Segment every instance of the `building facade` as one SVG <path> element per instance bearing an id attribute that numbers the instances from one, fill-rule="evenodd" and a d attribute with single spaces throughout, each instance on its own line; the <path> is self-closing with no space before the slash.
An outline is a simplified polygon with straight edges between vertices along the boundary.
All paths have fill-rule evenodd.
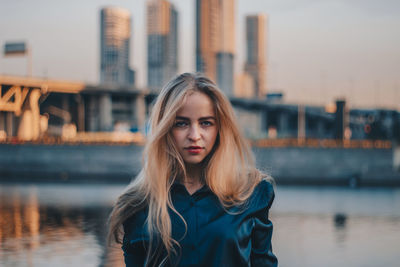
<path id="1" fill-rule="evenodd" d="M 116 7 L 106 7 L 101 9 L 100 19 L 101 21 L 100 34 L 100 83 L 116 86 L 130 86 L 134 85 L 135 77 L 134 71 L 129 67 L 131 28 L 131 16 L 128 10 Z"/>
<path id="2" fill-rule="evenodd" d="M 196 70 L 203 73 L 216 82 L 218 85 L 227 95 L 232 96 L 234 91 L 234 69 L 235 47 L 235 0 L 196 0 Z"/>
<path id="3" fill-rule="evenodd" d="M 252 76 L 245 72 L 243 72 L 235 75 L 235 87 L 234 96 L 240 98 L 253 98 L 254 96 L 253 90 L 254 88 L 254 81 Z"/>
<path id="4" fill-rule="evenodd" d="M 266 27 L 267 19 L 266 15 L 258 15 L 246 16 L 246 55 L 245 72 L 252 76 L 254 81 L 253 97 L 264 98 L 267 93 L 266 76 L 266 66 L 267 68 L 266 59 Z"/>
<path id="5" fill-rule="evenodd" d="M 176 9 L 173 4 L 166 0 L 149 0 L 147 3 L 147 64 L 148 68 L 147 73 L 147 84 L 151 91 L 159 91 L 163 85 L 177 73 L 178 63 L 178 55 L 177 51 L 178 43 L 178 14 Z"/>

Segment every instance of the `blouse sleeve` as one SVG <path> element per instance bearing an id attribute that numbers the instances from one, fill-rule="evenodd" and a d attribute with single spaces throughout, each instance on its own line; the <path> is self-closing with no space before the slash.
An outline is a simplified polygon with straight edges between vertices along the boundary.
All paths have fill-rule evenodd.
<path id="1" fill-rule="evenodd" d="M 274 193 L 272 185 L 268 182 L 264 181 L 259 186 L 255 202 L 256 209 L 254 213 L 254 226 L 251 237 L 252 243 L 251 258 L 251 266 L 261 266 L 259 267 L 268 266 L 277 266 L 278 262 L 276 256 L 273 254 L 272 249 L 271 241 L 273 229 L 272 223 L 269 219 L 269 210 L 271 206 L 274 199 Z"/>
<path id="2" fill-rule="evenodd" d="M 143 227 L 142 225 L 138 225 L 137 220 L 136 222 L 132 216 L 123 225 L 124 229 L 124 233 L 122 245 L 122 248 L 124 256 L 124 260 L 127 267 L 140 267 L 145 266 L 146 255 L 146 251 L 144 245 L 147 240 L 144 236 L 142 231 Z"/>
<path id="3" fill-rule="evenodd" d="M 138 240 L 125 240 L 122 246 L 124 258 L 125 265 L 128 267 L 138 267 L 145 266 L 146 253 L 145 252 L 140 245 L 140 241 Z"/>

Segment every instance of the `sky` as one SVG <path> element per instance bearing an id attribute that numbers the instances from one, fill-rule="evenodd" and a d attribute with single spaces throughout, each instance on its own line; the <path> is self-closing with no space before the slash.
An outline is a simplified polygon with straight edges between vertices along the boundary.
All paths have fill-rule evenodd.
<path id="1" fill-rule="evenodd" d="M 236 42 L 235 73 L 243 72 L 245 45 L 244 33 L 245 15 L 263 13 L 268 15 L 267 38 L 267 80 L 269 92 L 282 92 L 286 103 L 299 103 L 315 105 L 325 105 L 344 97 L 351 108 L 374 108 L 379 107 L 400 109 L 400 1 L 396 0 L 236 0 Z M 0 0 L 0 44 L 2 50 L 5 42 L 18 41 L 26 41 L 32 49 L 33 76 L 64 80 L 79 81 L 95 84 L 99 82 L 100 9 L 105 6 L 119 6 L 127 9 L 132 13 L 131 66 L 137 71 L 137 85 L 141 87 L 145 86 L 146 74 L 146 47 L 145 0 L 72 0 L 68 1 L 52 0 Z M 180 15 L 179 32 L 181 38 L 179 42 L 179 72 L 195 71 L 195 19 L 194 0 L 171 0 L 176 6 Z M 4 57 L 2 51 L 0 56 L 0 74 L 23 75 L 27 74 L 27 57 Z"/>

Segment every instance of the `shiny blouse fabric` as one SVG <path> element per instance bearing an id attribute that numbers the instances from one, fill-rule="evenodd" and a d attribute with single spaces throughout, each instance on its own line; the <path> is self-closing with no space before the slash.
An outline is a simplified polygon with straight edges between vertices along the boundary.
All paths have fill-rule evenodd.
<path id="1" fill-rule="evenodd" d="M 177 253 L 164 261 L 167 252 L 162 252 L 162 256 L 157 259 L 151 259 L 146 264 L 146 249 L 149 238 L 145 221 L 148 210 L 144 209 L 133 216 L 124 223 L 124 235 L 122 248 L 124 252 L 126 266 L 144 266 L 148 265 L 163 266 L 242 266 L 277 266 L 277 259 L 272 251 L 271 241 L 273 226 L 268 217 L 269 210 L 274 198 L 273 186 L 267 181 L 262 181 L 255 189 L 245 207 L 236 207 L 224 210 L 217 198 L 206 185 L 191 196 L 182 184 L 174 184 L 171 190 L 172 201 L 175 208 L 183 217 L 187 224 L 187 231 L 182 220 L 174 212 L 170 211 L 172 227 L 172 237 L 179 242 L 180 247 L 176 246 Z M 160 245 L 161 241 L 152 241 Z"/>

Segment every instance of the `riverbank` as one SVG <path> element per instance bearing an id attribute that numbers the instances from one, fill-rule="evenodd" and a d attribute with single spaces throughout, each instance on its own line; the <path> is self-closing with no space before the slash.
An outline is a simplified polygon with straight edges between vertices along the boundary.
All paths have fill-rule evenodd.
<path id="1" fill-rule="evenodd" d="M 0 144 L 0 181 L 19 181 L 78 182 L 129 182 L 140 170 L 143 146 L 130 144 L 111 145 L 99 144 L 84 145 L 72 144 Z M 259 147 L 253 146 L 253 150 L 257 160 L 257 167 L 274 177 L 276 184 L 314 185 L 387 186 L 400 186 L 400 172 L 394 168 L 394 158 L 393 148 L 347 148 L 339 147 L 333 148 L 311 147 Z"/>

